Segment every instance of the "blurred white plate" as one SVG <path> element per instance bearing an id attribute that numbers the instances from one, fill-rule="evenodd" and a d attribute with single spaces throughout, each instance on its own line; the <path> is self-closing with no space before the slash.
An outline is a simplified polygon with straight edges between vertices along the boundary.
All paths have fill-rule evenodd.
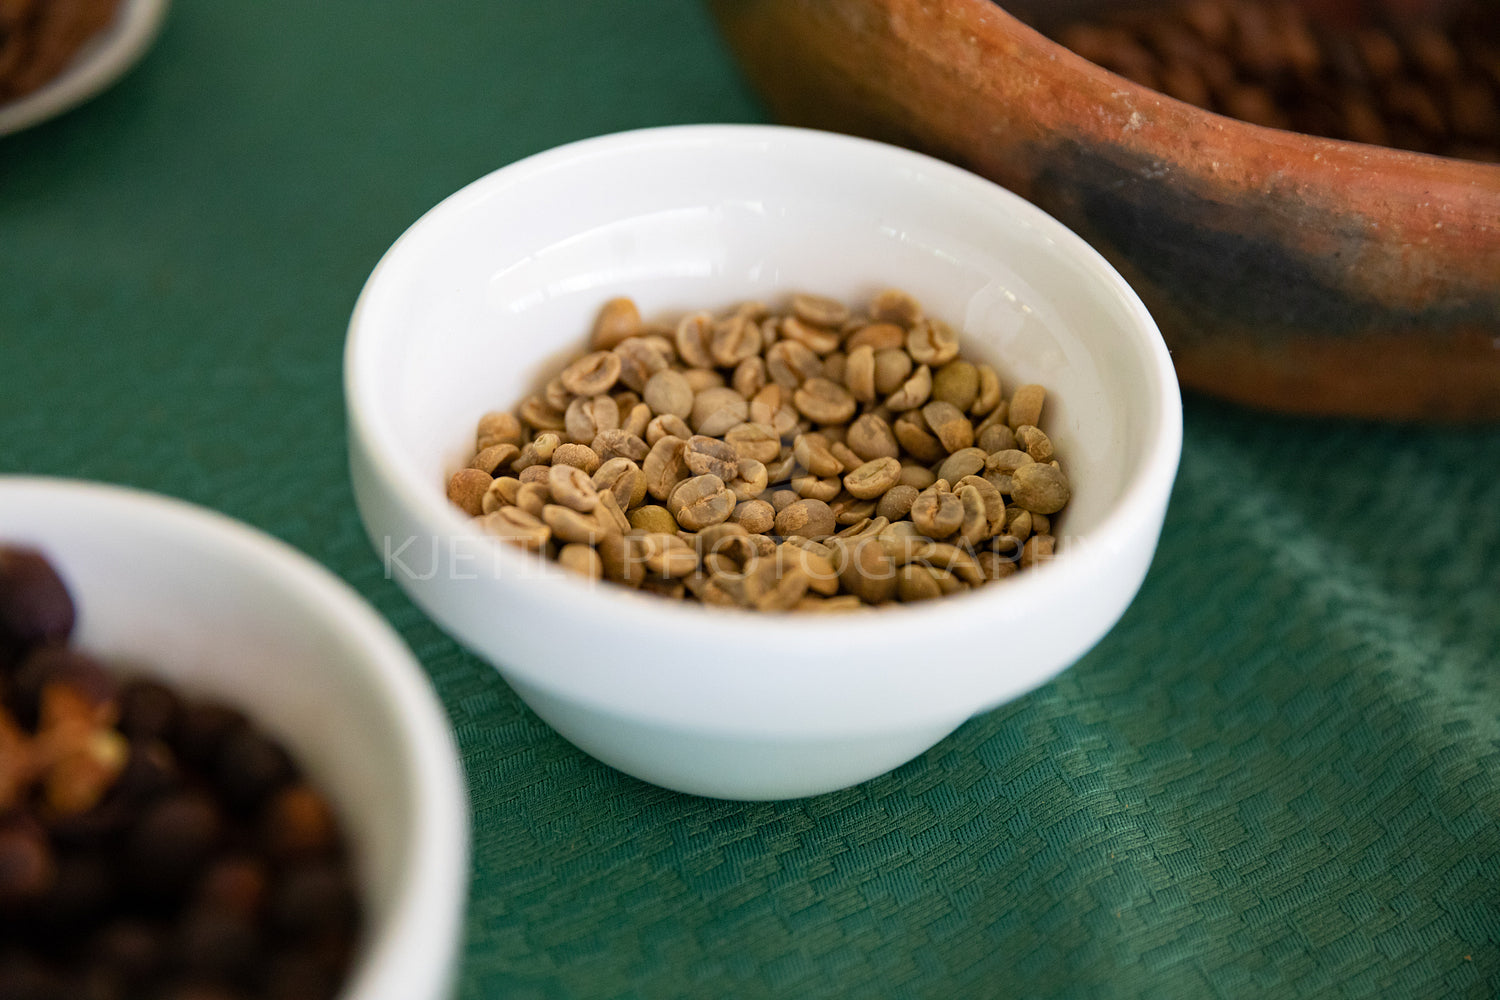
<path id="1" fill-rule="evenodd" d="M 122 0 L 112 24 L 83 46 L 63 72 L 39 89 L 18 99 L 0 105 L 0 136 L 16 132 L 67 111 L 102 92 L 141 58 L 160 30 L 169 0 Z"/>

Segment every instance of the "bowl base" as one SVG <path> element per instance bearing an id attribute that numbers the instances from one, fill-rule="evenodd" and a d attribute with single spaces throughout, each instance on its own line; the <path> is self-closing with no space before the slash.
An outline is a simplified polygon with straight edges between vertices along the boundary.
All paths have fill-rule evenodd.
<path id="1" fill-rule="evenodd" d="M 945 738 L 965 720 L 961 719 L 901 732 L 838 738 L 734 737 L 669 728 L 656 723 L 644 723 L 566 703 L 533 686 L 507 677 L 507 682 L 535 713 L 567 740 L 601 762 L 641 780 L 676 791 L 713 798 L 748 801 L 792 799 L 835 791 L 869 780 L 906 763 Z"/>

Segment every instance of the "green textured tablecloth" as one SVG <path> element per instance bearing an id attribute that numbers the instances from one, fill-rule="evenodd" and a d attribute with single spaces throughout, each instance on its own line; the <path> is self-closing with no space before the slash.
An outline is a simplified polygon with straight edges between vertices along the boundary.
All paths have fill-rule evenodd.
<path id="1" fill-rule="evenodd" d="M 381 252 L 425 209 L 474 177 L 559 142 L 642 125 L 760 118 L 700 8 L 686 0 L 591 4 L 178 0 L 156 49 L 127 80 L 82 110 L 0 142 L 0 469 L 128 482 L 212 506 L 277 534 L 335 569 L 391 618 L 426 665 L 451 715 L 469 772 L 474 812 L 474 878 L 461 992 L 463 998 L 637 996 L 1496 997 L 1500 982 L 1500 432 L 1393 428 L 1266 417 L 1189 397 L 1182 468 L 1155 565 L 1134 607 L 1097 649 L 1051 685 L 978 720 L 891 776 L 805 802 L 737 804 L 679 796 L 621 776 L 575 751 L 531 715 L 488 667 L 460 650 L 406 601 L 363 541 L 347 484 L 340 385 L 341 340 L 356 293 Z"/>

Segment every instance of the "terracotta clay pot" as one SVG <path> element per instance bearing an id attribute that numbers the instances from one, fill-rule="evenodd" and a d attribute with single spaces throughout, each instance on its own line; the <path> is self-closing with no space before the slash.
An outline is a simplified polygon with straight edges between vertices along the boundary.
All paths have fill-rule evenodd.
<path id="1" fill-rule="evenodd" d="M 985 175 L 1040 205 L 1097 247 L 1137 289 L 1168 338 L 1182 383 L 1216 395 L 1280 411 L 1403 419 L 1484 420 L 1500 418 L 1500 166 L 1400 151 L 1255 126 L 1201 110 L 1114 75 L 1051 41 L 987 0 L 714 0 L 713 8 L 727 41 L 774 116 L 785 122 L 858 134 L 921 149 Z"/>

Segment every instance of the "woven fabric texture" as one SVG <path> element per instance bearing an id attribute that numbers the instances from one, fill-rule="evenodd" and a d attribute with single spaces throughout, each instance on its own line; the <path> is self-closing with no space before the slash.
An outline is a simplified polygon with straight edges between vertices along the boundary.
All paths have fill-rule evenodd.
<path id="1" fill-rule="evenodd" d="M 1500 976 L 1500 431 L 1399 428 L 1266 417 L 1189 396 L 1183 465 L 1154 567 L 1125 619 L 1093 652 L 1051 684 L 967 725 L 924 756 L 875 782 L 801 802 L 738 804 L 679 796 L 619 775 L 571 748 L 526 710 L 492 670 L 443 635 L 387 580 L 361 535 L 347 482 L 340 377 L 342 337 L 356 293 L 381 253 L 426 208 L 482 173 L 560 142 L 641 125 L 762 118 L 698 6 L 685 0 L 569 4 L 178 0 L 155 50 L 125 81 L 81 110 L 0 142 L 0 470 L 93 478 L 145 487 L 215 507 L 284 538 L 339 572 L 394 622 L 426 666 L 451 716 L 469 773 L 476 841 L 460 997 L 1497 997 Z"/>

